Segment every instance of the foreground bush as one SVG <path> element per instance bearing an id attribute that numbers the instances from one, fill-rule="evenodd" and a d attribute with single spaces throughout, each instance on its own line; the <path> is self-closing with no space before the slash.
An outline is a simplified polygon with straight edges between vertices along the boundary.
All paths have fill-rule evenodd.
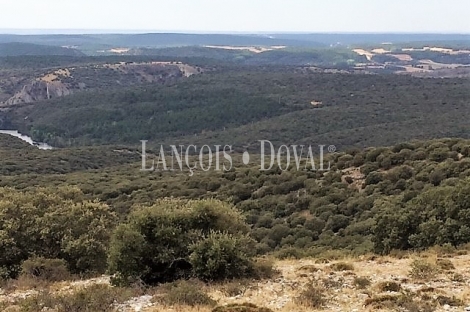
<path id="1" fill-rule="evenodd" d="M 438 245 L 450 246 L 455 247 L 470 242 L 470 184 L 468 178 L 452 186 L 443 186 L 431 188 L 405 204 L 392 200 L 383 201 L 378 208 L 381 212 L 375 217 L 376 223 L 373 230 L 374 234 L 373 238 L 375 253 L 388 253 L 394 249 L 423 249 Z"/>
<path id="2" fill-rule="evenodd" d="M 114 233 L 111 243 L 109 258 L 109 272 L 116 275 L 112 282 L 121 285 L 140 280 L 147 284 L 154 284 L 174 281 L 180 278 L 185 278 L 193 276 L 208 280 L 242 276 L 249 273 L 251 269 L 250 242 L 245 235 L 249 230 L 241 214 L 230 205 L 216 200 L 205 200 L 189 201 L 169 199 L 159 201 L 151 207 L 140 207 L 130 214 L 127 222 L 119 226 Z"/>
<path id="3" fill-rule="evenodd" d="M 54 282 L 66 280 L 70 278 L 70 274 L 67 269 L 67 264 L 65 260 L 59 259 L 47 259 L 39 257 L 37 258 L 32 258 L 27 260 L 22 264 L 22 268 L 21 275 L 25 277 L 32 278 L 44 281 L 50 282 Z"/>
<path id="4" fill-rule="evenodd" d="M 220 233 L 211 233 L 208 237 L 191 246 L 190 262 L 193 267 L 193 271 L 198 278 L 206 281 L 239 278 L 254 273 L 253 262 L 246 252 L 251 240 L 246 237 L 237 237 L 232 235 Z"/>
<path id="5" fill-rule="evenodd" d="M 101 203 L 84 200 L 84 195 L 78 188 L 70 187 L 60 188 L 39 188 L 32 191 L 21 191 L 5 188 L 0 188 L 0 278 L 12 278 L 17 277 L 21 270 L 21 263 L 32 256 L 65 260 L 69 269 L 72 273 L 93 272 L 103 272 L 106 268 L 106 256 L 110 235 L 117 219 L 115 215 L 107 205 Z"/>

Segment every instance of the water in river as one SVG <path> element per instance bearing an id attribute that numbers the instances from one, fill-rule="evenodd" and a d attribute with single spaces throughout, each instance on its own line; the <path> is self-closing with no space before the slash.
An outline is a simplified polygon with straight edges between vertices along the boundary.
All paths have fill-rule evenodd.
<path id="1" fill-rule="evenodd" d="M 31 137 L 24 135 L 15 130 L 0 130 L 0 134 L 7 134 L 18 138 L 30 144 L 31 145 L 35 146 L 42 150 L 50 150 L 54 148 L 46 143 L 37 142 L 33 141 Z"/>

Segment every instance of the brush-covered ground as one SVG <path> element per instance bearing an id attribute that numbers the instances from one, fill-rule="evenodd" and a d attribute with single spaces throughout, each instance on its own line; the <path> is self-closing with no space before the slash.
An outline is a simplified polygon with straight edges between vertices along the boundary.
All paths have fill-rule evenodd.
<path id="1" fill-rule="evenodd" d="M 0 255 L 0 311 L 206 311 L 223 312 L 316 311 L 463 311 L 470 306 L 469 270 L 470 212 L 470 145 L 468 140 L 451 139 L 403 143 L 396 146 L 334 153 L 325 157 L 332 167 L 328 173 L 298 170 L 260 172 L 256 164 L 244 168 L 235 159 L 233 172 L 198 172 L 191 177 L 185 172 L 169 172 L 141 173 L 138 150 L 116 146 L 69 148 L 41 151 L 14 138 L 0 135 L 2 146 L 0 157 Z M 144 281 L 120 288 L 105 272 L 112 272 L 129 281 Z M 181 281 L 179 271 L 173 272 L 173 263 L 180 264 L 181 273 L 202 278 L 207 282 Z M 435 245 L 446 246 L 409 254 L 409 250 L 425 250 Z M 249 278 L 226 281 L 226 275 Z M 216 267 L 227 268 L 227 272 L 219 272 Z M 253 306 L 226 306 L 245 303 Z"/>
<path id="2" fill-rule="evenodd" d="M 268 278 L 257 280 L 235 280 L 219 283 L 205 283 L 195 280 L 183 281 L 147 288 L 137 285 L 130 288 L 118 288 L 110 286 L 109 276 L 86 279 L 71 278 L 66 281 L 52 282 L 24 275 L 17 280 L 5 283 L 0 290 L 0 307 L 5 311 L 173 311 L 223 312 L 236 311 L 262 312 L 275 311 L 441 311 L 463 311 L 470 310 L 470 287 L 467 282 L 470 277 L 470 257 L 467 248 L 455 249 L 449 246 L 431 248 L 427 252 L 415 253 L 396 252 L 388 256 L 367 255 L 359 257 L 345 256 L 337 252 L 329 252 L 318 258 L 274 260 L 272 270 L 267 269 L 265 273 Z"/>

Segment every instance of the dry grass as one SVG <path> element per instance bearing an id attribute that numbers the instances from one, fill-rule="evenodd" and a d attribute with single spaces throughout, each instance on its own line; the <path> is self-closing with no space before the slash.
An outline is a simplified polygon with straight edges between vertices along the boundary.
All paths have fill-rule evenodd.
<path id="1" fill-rule="evenodd" d="M 379 292 L 400 292 L 402 289 L 401 285 L 399 283 L 392 281 L 384 281 L 377 284 L 376 287 Z"/>
<path id="2" fill-rule="evenodd" d="M 339 263 L 335 263 L 331 265 L 330 264 L 330 268 L 334 271 L 354 271 L 354 267 L 352 264 L 344 262 L 337 262 Z"/>
<path id="3" fill-rule="evenodd" d="M 438 267 L 432 263 L 422 259 L 415 259 L 417 260 L 413 260 L 409 267 L 411 267 L 409 275 L 412 278 L 418 280 L 428 281 L 436 277 L 438 273 Z"/>
<path id="4" fill-rule="evenodd" d="M 417 254 L 401 253 L 393 257 L 369 255 L 356 258 L 336 255 L 326 258 L 341 258 L 341 260 L 329 260 L 329 263 L 319 263 L 318 259 L 284 260 L 275 262 L 275 267 L 278 272 L 274 277 L 258 280 L 229 281 L 217 284 L 198 283 L 195 287 L 191 287 L 193 293 L 205 294 L 220 306 L 248 303 L 267 308 L 275 312 L 299 311 L 298 312 L 322 310 L 327 311 L 389 311 L 395 309 L 410 311 L 443 311 L 446 304 L 456 311 L 463 311 L 462 306 L 470 306 L 470 286 L 466 282 L 470 277 L 470 256 L 458 251 L 439 248 Z M 183 312 L 211 312 L 215 306 L 185 305 L 180 299 L 181 291 L 176 293 L 176 301 L 160 300 L 164 293 L 161 289 L 152 289 L 146 293 L 155 297 L 153 301 L 164 303 L 143 309 L 140 311 Z M 0 303 L 13 296 L 25 295 L 25 290 L 11 289 L 12 294 L 0 296 Z M 61 282 L 47 286 L 51 291 L 65 289 L 70 282 Z M 423 279 L 415 279 L 409 275 L 414 268 Z M 353 266 L 354 271 L 334 270 L 338 267 L 342 268 Z M 450 260 L 454 269 L 444 260 Z M 428 275 L 428 267 L 432 274 Z M 28 287 L 26 282 L 23 287 Z"/>
<path id="5" fill-rule="evenodd" d="M 357 289 L 366 289 L 371 285 L 371 281 L 370 278 L 366 277 L 355 277 L 354 280 L 354 284 Z"/>
<path id="6" fill-rule="evenodd" d="M 311 281 L 300 293 L 298 297 L 296 298 L 296 302 L 300 305 L 308 308 L 312 308 L 317 309 L 325 307 L 328 302 L 327 296 L 327 292 L 326 288 L 314 284 Z"/>

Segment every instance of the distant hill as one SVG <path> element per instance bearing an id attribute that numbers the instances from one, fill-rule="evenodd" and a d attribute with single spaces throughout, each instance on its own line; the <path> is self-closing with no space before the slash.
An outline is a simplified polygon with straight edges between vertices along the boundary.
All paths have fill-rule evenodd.
<path id="1" fill-rule="evenodd" d="M 52 46 L 33 44 L 29 43 L 13 42 L 7 43 L 0 43 L 0 57 L 11 56 L 84 56 L 84 54 L 78 50 L 56 46 Z"/>
<path id="2" fill-rule="evenodd" d="M 366 58 L 346 49 L 336 48 L 305 48 L 299 47 L 280 49 L 268 49 L 261 53 L 250 51 L 247 46 L 246 49 L 233 49 L 221 46 L 208 48 L 210 47 L 190 46 L 192 47 L 178 47 L 158 49 L 154 49 L 140 48 L 129 51 L 136 55 L 167 57 L 173 56 L 179 58 L 206 58 L 243 65 L 279 65 L 302 66 L 306 65 L 325 66 L 336 66 L 350 62 L 367 62 Z"/>
<path id="3" fill-rule="evenodd" d="M 249 46 L 254 47 L 265 46 L 316 47 L 340 46 L 347 47 L 358 45 L 371 45 L 385 43 L 410 43 L 418 46 L 438 42 L 447 46 L 467 47 L 470 43 L 470 35 L 464 34 L 330 34 L 326 33 L 300 34 L 291 33 L 271 34 L 196 34 L 174 33 L 148 33 L 144 34 L 96 34 L 68 35 L 64 34 L 56 35 L 16 35 L 0 34 L 0 43 L 9 43 L 16 42 L 58 46 L 66 46 L 75 47 L 87 54 L 93 55 L 105 53 L 108 49 L 117 48 L 162 48 L 192 46 Z"/>
<path id="4" fill-rule="evenodd" d="M 115 47 L 170 47 L 200 45 L 222 45 L 245 46 L 271 46 L 278 45 L 293 46 L 316 47 L 324 46 L 324 44 L 312 41 L 297 40 L 289 39 L 278 39 L 267 36 L 255 35 L 204 34 L 155 33 L 147 34 L 108 34 L 86 35 L 0 35 L 0 43 L 19 42 L 61 46 L 76 46 L 82 50 L 86 50 Z"/>
<path id="5" fill-rule="evenodd" d="M 395 43 L 402 42 L 423 42 L 446 41 L 470 41 L 470 34 L 395 34 L 391 33 L 377 34 L 355 34 L 333 33 L 305 33 L 301 34 L 291 33 L 255 34 L 195 34 L 173 33 L 149 33 L 145 34 L 118 34 L 48 35 L 14 35 L 0 34 L 0 43 L 5 42 L 18 42 L 37 43 L 55 45 L 66 45 L 103 44 L 114 45 L 118 44 L 136 46 L 170 46 L 193 45 L 275 45 L 306 46 L 322 46 L 340 43 L 346 45 L 353 44 L 376 43 L 391 42 Z"/>
<path id="6" fill-rule="evenodd" d="M 323 33 L 301 34 L 284 33 L 286 34 L 270 34 L 271 37 L 280 40 L 288 40 L 314 42 L 318 42 L 327 45 L 335 45 L 339 44 L 344 45 L 370 44 L 385 43 L 414 43 L 425 42 L 429 43 L 438 41 L 439 42 L 447 41 L 450 42 L 465 42 L 470 45 L 470 34 L 398 34 L 388 33 L 366 34 Z"/>
<path id="7" fill-rule="evenodd" d="M 288 39 L 278 39 L 266 36 L 250 35 L 236 35 L 214 34 L 135 34 L 133 35 L 123 35 L 117 38 L 119 43 L 132 46 L 177 46 L 200 45 L 221 45 L 244 46 L 255 46 L 259 45 L 266 46 L 280 45 L 295 46 L 322 46 L 324 45 L 317 42 Z"/>

